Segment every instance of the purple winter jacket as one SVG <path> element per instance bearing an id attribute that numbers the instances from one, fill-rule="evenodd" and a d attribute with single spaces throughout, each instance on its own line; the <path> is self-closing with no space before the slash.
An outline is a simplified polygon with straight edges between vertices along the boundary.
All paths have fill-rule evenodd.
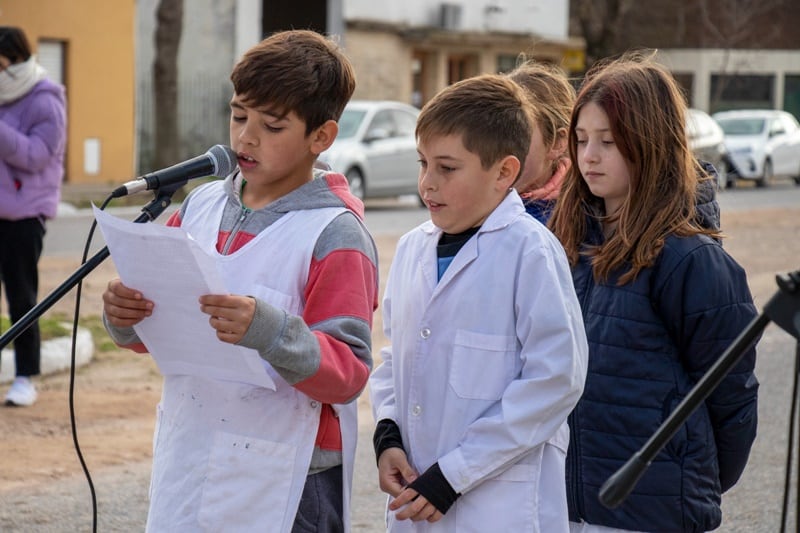
<path id="1" fill-rule="evenodd" d="M 17 100 L 0 106 L 0 220 L 16 220 L 41 216 L 48 218 L 54 217 L 60 197 L 60 188 L 64 172 L 63 164 L 66 140 L 66 115 L 64 87 L 45 78 L 36 84 L 29 93 Z"/>

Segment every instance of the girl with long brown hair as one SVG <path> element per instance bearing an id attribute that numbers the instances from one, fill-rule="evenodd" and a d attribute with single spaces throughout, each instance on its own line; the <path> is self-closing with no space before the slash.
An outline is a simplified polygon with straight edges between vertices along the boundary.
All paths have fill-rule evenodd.
<path id="1" fill-rule="evenodd" d="M 758 384 L 754 375 L 755 347 L 751 347 L 732 371 L 692 415 L 647 470 L 625 502 L 611 510 L 597 501 L 600 486 L 639 449 L 693 386 L 756 315 L 744 270 L 721 248 L 719 231 L 699 225 L 695 214 L 695 199 L 700 172 L 686 142 L 685 121 L 686 103 L 672 75 L 649 56 L 636 54 L 603 64 L 590 71 L 577 97 L 567 137 L 572 165 L 548 225 L 565 247 L 583 314 L 589 345 L 589 368 L 584 394 L 569 419 L 571 434 L 567 463 L 567 489 L 572 531 L 708 531 L 720 526 L 720 495 L 736 483 L 745 466 L 756 433 Z"/>

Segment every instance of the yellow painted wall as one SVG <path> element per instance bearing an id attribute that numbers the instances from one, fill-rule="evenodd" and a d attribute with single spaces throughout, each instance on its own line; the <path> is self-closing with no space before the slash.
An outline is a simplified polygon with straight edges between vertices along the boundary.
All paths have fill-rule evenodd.
<path id="1" fill-rule="evenodd" d="M 54 39 L 66 42 L 64 75 L 67 95 L 68 123 L 68 144 L 65 179 L 72 184 L 110 184 L 133 179 L 135 157 L 135 0 L 0 0 L 0 25 L 19 26 L 24 30 L 35 53 L 38 39 Z M 84 142 L 92 138 L 100 140 L 100 159 L 99 172 L 95 175 L 88 175 L 84 169 Z"/>

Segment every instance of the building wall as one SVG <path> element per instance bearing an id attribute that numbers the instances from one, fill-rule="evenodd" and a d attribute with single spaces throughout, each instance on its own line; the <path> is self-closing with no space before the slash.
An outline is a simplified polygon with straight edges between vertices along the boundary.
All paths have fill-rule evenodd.
<path id="1" fill-rule="evenodd" d="M 358 78 L 354 99 L 391 99 L 421 106 L 447 85 L 464 78 L 480 74 L 510 70 L 520 55 L 561 65 L 569 72 L 565 59 L 569 51 L 582 50 L 583 42 L 579 39 L 548 40 L 529 34 L 511 34 L 496 32 L 460 32 L 436 28 L 407 29 L 394 24 L 356 20 L 347 23 L 345 52 L 353 63 Z M 499 64 L 502 56 L 504 64 Z"/>
<path id="2" fill-rule="evenodd" d="M 676 73 L 690 73 L 693 77 L 693 81 L 690 99 L 694 107 L 713 112 L 711 108 L 711 80 L 713 75 L 725 74 L 732 75 L 770 75 L 775 77 L 772 99 L 775 109 L 788 109 L 784 91 L 784 81 L 787 76 L 800 76 L 800 53 L 795 50 L 734 50 L 712 49 L 672 49 L 659 51 L 659 61 Z"/>
<path id="3" fill-rule="evenodd" d="M 230 111 L 228 105 L 232 92 L 232 86 L 229 79 L 232 68 L 239 55 L 259 40 L 260 31 L 253 31 L 260 23 L 260 6 L 249 0 L 184 0 L 183 25 L 178 55 L 178 124 L 182 160 L 201 154 L 214 144 L 229 144 L 228 124 Z M 152 161 L 154 153 L 153 80 L 152 66 L 155 55 L 154 40 L 158 0 L 137 0 L 136 44 L 137 115 L 138 156 L 137 173 L 142 174 L 154 170 Z M 251 16 L 250 24 L 244 25 L 236 14 L 240 12 L 244 16 Z"/>
<path id="4" fill-rule="evenodd" d="M 393 99 L 421 106 L 447 85 L 469 76 L 506 70 L 520 54 L 561 65 L 569 74 L 583 69 L 584 40 L 569 37 L 569 0 L 472 0 L 450 1 L 408 0 L 401 2 L 376 2 L 372 0 L 342 0 L 345 24 L 345 51 L 354 63 L 358 80 L 355 97 L 365 99 Z"/>
<path id="5" fill-rule="evenodd" d="M 411 103 L 412 94 L 411 79 L 411 55 L 408 47 L 399 36 L 388 33 L 353 30 L 347 32 L 345 53 L 353 64 L 356 75 L 356 88 L 353 99 L 387 99 Z"/>
<path id="6" fill-rule="evenodd" d="M 134 172 L 135 135 L 134 120 L 135 85 L 134 78 L 134 40 L 135 0 L 80 0 L 16 0 L 0 2 L 0 24 L 20 26 L 25 32 L 35 52 L 39 39 L 56 40 L 65 43 L 64 75 L 67 97 L 68 125 L 68 139 L 65 180 L 75 184 L 110 184 L 130 179 Z M 99 149 L 97 162 L 85 157 L 84 148 L 96 141 Z M 97 172 L 86 172 L 96 166 Z"/>
<path id="7" fill-rule="evenodd" d="M 593 28 L 598 35 L 604 24 L 608 41 L 597 51 L 590 37 L 586 52 L 591 58 L 601 53 L 612 56 L 634 48 L 657 48 L 662 59 L 686 88 L 691 105 L 712 112 L 720 109 L 771 106 L 789 111 L 800 117 L 800 32 L 796 31 L 800 23 L 800 3 L 796 0 L 744 1 L 738 0 L 653 0 L 646 2 L 624 3 L 625 8 L 616 23 L 613 17 L 605 17 Z M 571 0 L 571 29 L 576 36 L 581 32 L 579 0 Z"/>
<path id="8" fill-rule="evenodd" d="M 400 25 L 419 27 L 442 27 L 443 18 L 454 25 L 448 29 L 463 31 L 501 31 L 511 33 L 531 33 L 550 38 L 566 38 L 569 19 L 569 0 L 468 0 L 452 1 L 406 0 L 399 2 L 381 2 L 373 0 L 344 0 L 344 15 L 346 20 L 369 20 Z M 449 15 L 443 16 L 444 11 Z"/>

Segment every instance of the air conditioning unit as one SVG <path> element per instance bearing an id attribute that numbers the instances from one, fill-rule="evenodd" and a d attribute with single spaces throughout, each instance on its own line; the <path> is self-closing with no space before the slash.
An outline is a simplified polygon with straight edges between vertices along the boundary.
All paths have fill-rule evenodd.
<path id="1" fill-rule="evenodd" d="M 461 28 L 462 22 L 462 4 L 446 2 L 440 5 L 440 28 L 448 30 L 457 30 Z"/>

